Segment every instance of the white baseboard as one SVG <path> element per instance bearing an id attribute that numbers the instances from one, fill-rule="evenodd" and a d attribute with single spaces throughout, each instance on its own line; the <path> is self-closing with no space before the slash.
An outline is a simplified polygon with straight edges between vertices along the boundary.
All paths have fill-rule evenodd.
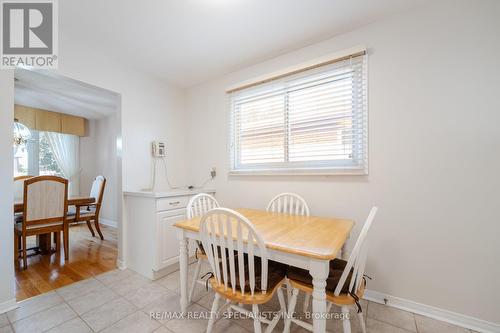
<path id="1" fill-rule="evenodd" d="M 15 298 L 1 303 L 0 304 L 0 314 L 2 314 L 14 309 L 15 309 L 19 306 L 18 305 Z"/>
<path id="2" fill-rule="evenodd" d="M 117 267 L 121 270 L 125 270 L 127 267 L 124 261 L 123 260 L 119 260 L 118 258 L 117 263 Z"/>
<path id="3" fill-rule="evenodd" d="M 110 227 L 117 228 L 118 226 L 117 221 L 111 220 L 109 219 L 99 218 L 99 223 Z"/>
<path id="4" fill-rule="evenodd" d="M 385 304 L 392 307 L 418 314 L 465 328 L 480 332 L 489 333 L 496 333 L 500 332 L 500 324 L 498 324 L 465 315 L 423 304 L 408 300 L 367 289 L 364 295 L 364 299 L 378 303 Z"/>

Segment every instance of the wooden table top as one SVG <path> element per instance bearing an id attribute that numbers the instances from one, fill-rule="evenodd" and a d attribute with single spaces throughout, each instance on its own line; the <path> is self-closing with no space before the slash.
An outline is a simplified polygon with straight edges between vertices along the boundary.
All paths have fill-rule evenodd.
<path id="1" fill-rule="evenodd" d="M 296 254 L 318 259 L 326 259 L 331 260 L 336 258 L 337 254 L 347 239 L 354 224 L 352 220 L 333 218 L 329 218 L 310 216 L 300 216 L 276 213 L 272 213 L 260 210 L 248 209 L 235 209 L 240 213 L 250 220 L 262 237 L 265 243 L 268 248 L 288 253 Z M 199 227 L 200 217 L 177 222 L 174 226 L 190 231 L 199 232 Z"/>
<path id="2" fill-rule="evenodd" d="M 71 196 L 69 197 L 68 198 L 68 204 L 69 206 L 78 205 L 89 205 L 94 203 L 95 202 L 95 198 L 91 197 L 79 196 Z M 15 201 L 14 204 L 14 212 L 16 213 L 23 212 L 23 201 Z"/>

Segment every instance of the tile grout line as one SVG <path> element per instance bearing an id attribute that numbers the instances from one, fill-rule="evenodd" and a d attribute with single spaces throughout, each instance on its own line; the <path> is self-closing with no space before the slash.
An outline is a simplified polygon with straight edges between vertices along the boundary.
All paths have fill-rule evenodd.
<path id="1" fill-rule="evenodd" d="M 383 320 L 382 319 L 374 318 L 368 315 L 368 312 L 367 315 L 367 319 L 369 318 L 383 323 L 409 332 L 418 333 L 418 329 L 417 328 L 415 314 L 411 312 L 403 310 L 399 310 L 410 314 L 414 317 L 413 318 L 415 325 L 415 331 L 410 331 L 404 328 L 393 324 Z M 383 306 L 388 306 L 386 305 L 385 305 Z"/>
<path id="2" fill-rule="evenodd" d="M 417 333 L 419 333 L 419 329 L 417 323 L 415 314 L 413 313 L 414 322 L 416 330 Z"/>

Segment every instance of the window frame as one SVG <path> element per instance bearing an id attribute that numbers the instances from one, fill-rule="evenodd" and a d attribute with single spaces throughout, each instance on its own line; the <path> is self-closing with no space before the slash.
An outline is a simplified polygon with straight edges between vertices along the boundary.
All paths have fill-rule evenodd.
<path id="1" fill-rule="evenodd" d="M 362 101 L 362 105 L 356 108 L 356 115 L 353 115 L 353 119 L 361 117 L 364 127 L 361 135 L 366 136 L 363 138 L 359 138 L 359 133 L 353 136 L 359 139 L 352 144 L 359 146 L 351 152 L 357 155 L 358 163 L 351 163 L 347 160 L 329 161 L 315 161 L 289 162 L 247 164 L 241 165 L 237 157 L 239 145 L 238 142 L 239 138 L 237 133 L 236 124 L 236 113 L 234 97 L 228 93 L 229 107 L 229 117 L 230 123 L 228 136 L 230 165 L 229 170 L 229 175 L 333 175 L 368 175 L 368 143 L 369 139 L 368 134 L 369 127 L 368 116 L 368 60 L 365 52 L 361 61 L 361 81 L 355 80 L 354 84 L 361 82 L 361 86 L 356 89 L 363 92 Z M 285 105 L 284 110 L 285 121 L 284 122 L 285 131 L 284 138 L 284 152 L 285 156 L 291 147 L 286 145 L 290 137 L 290 127 L 288 103 L 289 94 L 297 89 L 296 88 L 278 85 L 273 87 L 274 80 L 268 80 L 261 84 L 256 84 L 252 89 L 258 90 L 261 89 L 270 95 L 275 94 L 284 94 Z M 292 81 L 297 76 L 294 72 L 288 76 L 282 74 L 280 78 L 288 79 Z M 328 71 L 322 66 L 318 66 L 319 73 Z M 353 122 L 353 128 L 360 125 L 357 122 Z"/>

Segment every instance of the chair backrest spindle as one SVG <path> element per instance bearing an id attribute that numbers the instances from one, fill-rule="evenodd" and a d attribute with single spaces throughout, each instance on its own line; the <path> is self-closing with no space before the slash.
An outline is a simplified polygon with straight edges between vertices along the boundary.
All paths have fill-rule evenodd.
<path id="1" fill-rule="evenodd" d="M 300 196 L 296 194 L 292 193 L 282 193 L 273 198 L 270 202 L 267 207 L 267 211 L 270 212 L 282 213 L 294 215 L 310 216 L 309 208 L 305 200 Z"/>

